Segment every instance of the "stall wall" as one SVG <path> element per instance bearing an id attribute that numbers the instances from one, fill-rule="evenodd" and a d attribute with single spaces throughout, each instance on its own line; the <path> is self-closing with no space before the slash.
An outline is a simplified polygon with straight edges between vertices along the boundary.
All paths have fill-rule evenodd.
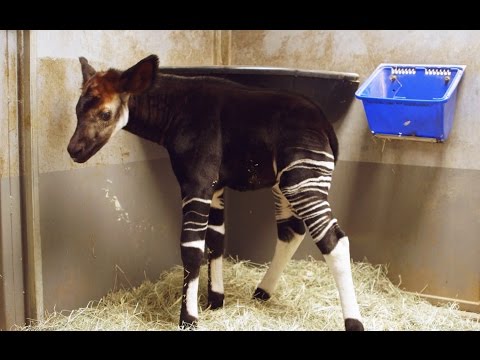
<path id="1" fill-rule="evenodd" d="M 480 65 L 476 55 L 480 53 L 480 31 L 75 31 L 32 31 L 36 98 L 31 105 L 36 115 L 31 121 L 38 139 L 39 211 L 43 288 L 42 298 L 46 310 L 73 309 L 99 298 L 112 289 L 137 285 L 145 278 L 156 279 L 161 271 L 180 263 L 178 240 L 181 221 L 179 191 L 165 149 L 122 131 L 86 164 L 76 164 L 70 160 L 66 148 L 76 125 L 75 107 L 80 91 L 81 75 L 78 57 L 85 56 L 96 69 L 129 67 L 145 56 L 155 52 L 165 66 L 229 64 L 234 65 L 269 66 L 356 72 L 363 82 L 380 62 L 466 64 L 467 70 L 460 86 L 455 119 L 451 135 L 445 144 L 435 144 L 379 140 L 370 135 L 360 101 L 355 101 L 344 118 L 335 124 L 340 143 L 340 155 L 331 192 L 332 207 L 341 225 L 350 236 L 353 259 L 388 264 L 391 278 L 409 290 L 462 301 L 463 307 L 479 311 L 480 291 L 480 244 L 477 234 L 480 229 L 480 191 L 480 150 L 475 134 L 480 133 L 479 112 Z M 18 115 L 17 40 L 15 31 L 1 31 L 0 36 L 0 89 L 5 96 L 0 97 L 0 330 L 24 321 L 24 286 L 21 211 Z M 276 235 L 272 197 L 269 190 L 252 193 L 228 192 L 227 197 L 227 253 L 260 262 L 271 261 Z M 308 237 L 295 256 L 302 259 L 308 254 L 322 257 Z"/>
<path id="2" fill-rule="evenodd" d="M 370 134 L 361 102 L 355 101 L 344 119 L 335 124 L 340 144 L 340 157 L 334 177 L 330 198 L 335 215 L 350 238 L 353 259 L 388 264 L 391 279 L 410 290 L 445 298 L 462 300 L 464 308 L 480 311 L 480 205 L 480 144 L 477 139 L 480 132 L 478 117 L 480 110 L 480 31 L 232 31 L 231 65 L 272 66 L 352 72 L 358 73 L 362 83 L 380 63 L 461 64 L 468 65 L 460 86 L 453 129 L 448 140 L 442 144 L 379 140 Z M 229 199 L 237 204 L 229 213 L 229 249 L 231 253 L 258 261 L 270 260 L 274 250 L 275 234 L 273 203 L 268 190 L 259 195 L 251 194 L 244 196 L 231 191 Z M 302 258 L 309 254 L 320 254 L 308 237 L 295 256 Z"/>
<path id="3" fill-rule="evenodd" d="M 65 150 L 76 125 L 75 106 L 79 96 L 82 77 L 78 57 L 84 55 L 96 69 L 116 68 L 125 69 L 149 54 L 158 54 L 161 65 L 212 65 L 214 61 L 214 31 L 36 31 L 38 140 L 39 165 L 40 227 L 42 246 L 44 304 L 46 310 L 59 309 L 71 309 L 86 305 L 90 300 L 100 298 L 111 289 L 137 285 L 146 278 L 156 279 L 161 271 L 181 262 L 179 258 L 180 201 L 179 190 L 173 175 L 166 152 L 158 146 L 122 131 L 88 162 L 80 165 L 73 162 Z"/>

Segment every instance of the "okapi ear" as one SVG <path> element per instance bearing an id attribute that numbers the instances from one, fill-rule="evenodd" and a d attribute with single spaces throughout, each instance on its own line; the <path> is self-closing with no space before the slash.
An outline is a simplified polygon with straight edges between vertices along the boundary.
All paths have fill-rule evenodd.
<path id="1" fill-rule="evenodd" d="M 156 77 L 159 60 L 156 55 L 150 55 L 142 60 L 138 62 L 138 63 L 122 73 L 120 81 L 121 83 L 121 89 L 123 92 L 132 93 L 130 94 L 140 93 L 148 89 L 153 83 Z"/>
<path id="2" fill-rule="evenodd" d="M 79 60 L 81 64 L 81 68 L 83 77 L 83 81 L 84 83 L 88 81 L 91 77 L 95 75 L 96 72 L 94 68 L 89 64 L 87 59 L 83 57 L 79 57 Z"/>

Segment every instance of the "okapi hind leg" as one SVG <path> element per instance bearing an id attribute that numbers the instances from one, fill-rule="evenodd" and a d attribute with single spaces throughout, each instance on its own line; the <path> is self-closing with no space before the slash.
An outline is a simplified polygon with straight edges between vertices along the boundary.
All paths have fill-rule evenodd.
<path id="1" fill-rule="evenodd" d="M 225 234 L 224 215 L 224 189 L 220 189 L 214 193 L 210 210 L 209 221 L 206 236 L 206 243 L 208 250 L 208 305 L 212 309 L 223 308 L 224 300 L 223 267 L 224 239 Z"/>
<path id="2" fill-rule="evenodd" d="M 280 277 L 288 262 L 292 257 L 305 236 L 306 229 L 303 222 L 293 211 L 288 202 L 279 189 L 277 183 L 272 189 L 275 201 L 275 214 L 277 225 L 277 231 L 278 237 L 274 254 L 271 264 L 264 277 L 253 294 L 253 298 L 260 300 L 268 300 L 278 284 Z"/>
<path id="3" fill-rule="evenodd" d="M 351 268 L 349 246 L 349 240 L 347 236 L 342 236 L 343 234 L 340 229 L 334 229 L 329 236 L 334 238 L 329 241 L 333 249 L 327 253 L 322 252 L 326 262 L 333 274 L 339 293 L 344 319 L 345 327 L 347 331 L 362 331 L 364 330 L 354 289 Z M 317 243 L 317 247 L 321 248 L 321 244 Z"/>
<path id="4" fill-rule="evenodd" d="M 330 206 L 327 200 L 334 168 L 334 158 L 329 152 L 304 149 L 303 153 L 294 153 L 291 162 L 280 171 L 279 176 L 280 181 L 279 186 L 282 193 L 287 199 L 296 213 L 303 219 L 314 241 L 324 256 L 327 264 L 332 272 L 339 294 L 346 330 L 364 330 L 356 297 L 352 278 L 348 238 L 340 228 L 332 213 Z"/>

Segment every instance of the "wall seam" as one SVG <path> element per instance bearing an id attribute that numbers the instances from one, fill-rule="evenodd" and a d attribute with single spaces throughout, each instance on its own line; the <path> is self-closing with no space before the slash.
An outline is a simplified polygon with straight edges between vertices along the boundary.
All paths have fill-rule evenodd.
<path id="1" fill-rule="evenodd" d="M 42 262 L 39 211 L 39 191 L 38 187 L 39 175 L 38 143 L 36 91 L 36 35 L 34 31 L 27 30 L 23 31 L 19 30 L 17 34 L 18 39 L 19 65 L 18 71 L 19 95 L 18 113 L 19 118 L 21 174 L 22 214 L 22 235 L 26 260 L 24 267 L 24 278 L 26 290 L 25 305 L 26 318 L 30 319 L 41 320 L 44 314 L 43 295 L 43 284 L 42 277 L 43 273 Z"/>

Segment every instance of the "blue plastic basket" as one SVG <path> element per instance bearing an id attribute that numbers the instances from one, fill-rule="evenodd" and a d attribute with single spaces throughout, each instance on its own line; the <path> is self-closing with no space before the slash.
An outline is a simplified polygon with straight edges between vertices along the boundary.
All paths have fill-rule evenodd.
<path id="1" fill-rule="evenodd" d="M 447 139 L 452 126 L 456 103 L 457 87 L 465 70 L 466 65 L 426 65 L 404 64 L 380 64 L 367 80 L 360 87 L 355 94 L 358 99 L 362 100 L 369 126 L 374 135 L 384 137 L 442 142 Z"/>

